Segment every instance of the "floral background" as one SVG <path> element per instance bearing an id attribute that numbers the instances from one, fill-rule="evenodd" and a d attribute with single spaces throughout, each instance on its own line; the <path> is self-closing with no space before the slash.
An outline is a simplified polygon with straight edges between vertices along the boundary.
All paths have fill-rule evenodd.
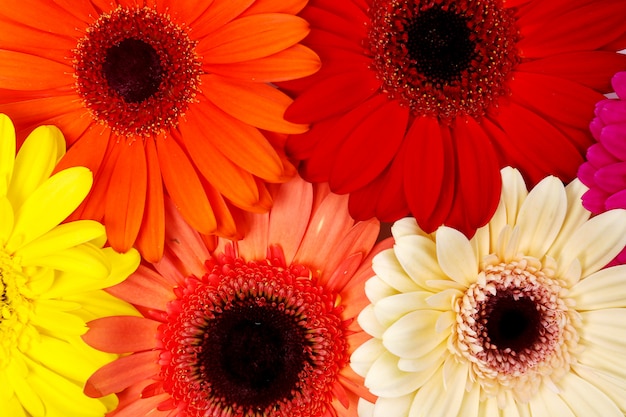
<path id="1" fill-rule="evenodd" d="M 626 2 L 619 0 L 115 0 L 0 1 L 0 417 L 219 417 L 626 416 L 626 53 Z"/>

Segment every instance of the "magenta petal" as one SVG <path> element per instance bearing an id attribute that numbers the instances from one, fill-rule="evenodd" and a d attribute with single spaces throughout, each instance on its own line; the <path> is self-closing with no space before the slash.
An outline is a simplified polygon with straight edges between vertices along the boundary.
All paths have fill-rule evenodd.
<path id="1" fill-rule="evenodd" d="M 601 134 L 601 142 L 607 150 L 621 160 L 626 160 L 626 123 L 621 123 L 619 124 L 613 124 L 605 126 Z"/>
<path id="2" fill-rule="evenodd" d="M 605 209 L 608 210 L 619 208 L 626 209 L 626 189 L 624 189 L 607 198 L 605 204 Z"/>
<path id="3" fill-rule="evenodd" d="M 626 99 L 626 72 L 618 72 L 613 76 L 612 81 L 612 85 L 616 92 L 619 97 L 623 99 Z"/>
<path id="4" fill-rule="evenodd" d="M 596 115 L 604 125 L 619 123 L 623 123 L 626 119 L 626 101 L 616 100 L 605 100 L 600 102 L 596 109 Z"/>
<path id="5" fill-rule="evenodd" d="M 595 182 L 598 187 L 609 193 L 615 193 L 626 189 L 626 162 L 622 162 L 618 163 L 612 164 L 599 168 L 595 175 Z"/>
<path id="6" fill-rule="evenodd" d="M 595 186 L 595 180 L 594 176 L 597 170 L 594 166 L 587 162 L 585 162 L 579 167 L 577 175 L 581 182 L 590 188 Z"/>
<path id="7" fill-rule="evenodd" d="M 584 207 L 588 210 L 593 213 L 601 213 L 605 211 L 605 201 L 610 194 L 596 188 L 592 188 L 585 193 L 582 197 L 582 203 Z"/>
<path id="8" fill-rule="evenodd" d="M 597 143 L 588 148 L 586 156 L 589 163 L 593 166 L 597 168 L 614 163 L 621 162 L 604 147 L 602 143 Z"/>

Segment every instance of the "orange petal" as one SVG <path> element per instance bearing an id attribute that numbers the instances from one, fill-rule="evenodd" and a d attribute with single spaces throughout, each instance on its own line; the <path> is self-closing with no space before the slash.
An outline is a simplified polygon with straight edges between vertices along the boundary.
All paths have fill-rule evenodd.
<path id="1" fill-rule="evenodd" d="M 320 60 L 316 53 L 302 45 L 298 44 L 272 55 L 266 57 L 234 63 L 214 64 L 206 63 L 203 68 L 206 72 L 247 81 L 262 83 L 267 82 L 277 82 L 301 78 L 315 73 L 320 67 Z"/>
<path id="2" fill-rule="evenodd" d="M 217 220 L 218 226 L 217 235 L 230 239 L 236 239 L 238 235 L 237 225 L 228 206 L 221 193 L 218 192 L 212 185 L 203 180 L 203 184 L 206 194 L 213 209 Z"/>
<path id="3" fill-rule="evenodd" d="M 213 63 L 226 63 L 239 62 L 268 56 L 295 45 L 305 37 L 309 31 L 308 23 L 303 19 L 296 16 L 273 13 L 255 15 L 239 18 L 218 29 L 207 38 L 199 43 L 196 49 L 197 53 L 202 56 L 204 62 Z"/>
<path id="4" fill-rule="evenodd" d="M 123 357 L 100 368 L 89 378 L 84 389 L 85 394 L 90 397 L 96 398 L 119 392 L 134 384 L 158 375 L 160 368 L 158 363 L 159 353 L 158 349 L 152 351 L 142 352 Z"/>
<path id="5" fill-rule="evenodd" d="M 193 35 L 195 39 L 200 39 L 223 27 L 226 24 L 238 16 L 256 0 L 240 0 L 236 1 L 228 0 L 214 0 L 209 8 L 207 8 L 205 13 L 199 16 L 196 22 L 191 26 L 191 22 L 186 22 L 193 28 Z M 177 1 L 174 10 L 180 8 Z"/>
<path id="6" fill-rule="evenodd" d="M 105 224 L 109 241 L 112 247 L 119 252 L 126 252 L 133 246 L 142 222 L 146 198 L 147 180 L 147 165 L 142 140 L 136 140 L 129 143 L 118 143 L 117 146 L 122 148 L 118 159 L 113 170 L 105 201 Z"/>
<path id="7" fill-rule="evenodd" d="M 164 241 L 165 231 L 163 186 L 158 158 L 155 145 L 153 139 L 147 139 L 145 143 L 145 150 L 147 166 L 147 181 L 146 204 L 143 221 L 136 240 L 136 244 L 143 257 L 149 262 L 155 263 L 162 257 L 164 249 Z"/>
<path id="8" fill-rule="evenodd" d="M 4 104 L 0 104 L 0 112 L 8 115 L 12 120 L 16 126 L 16 131 L 28 127 L 33 128 L 41 124 L 42 121 L 54 118 L 66 114 L 72 114 L 73 117 L 79 118 L 85 114 L 85 110 L 77 96 L 73 92 L 66 95 L 55 95 L 51 97 L 38 98 L 20 101 L 7 101 L 11 97 L 1 96 L 0 101 Z"/>
<path id="9" fill-rule="evenodd" d="M 7 2 L 3 4 L 0 13 L 0 21 L 4 24 L 4 20 L 19 22 L 25 26 L 29 26 L 41 30 L 42 32 L 41 36 L 44 37 L 51 33 L 61 35 L 69 39 L 75 39 L 79 33 L 76 29 L 83 26 L 80 21 L 75 18 L 72 13 L 50 1 L 28 0 L 21 0 L 18 2 Z M 20 31 L 14 34 L 20 36 Z M 73 5 L 72 8 L 81 7 Z"/>
<path id="10" fill-rule="evenodd" d="M 41 31 L 12 21 L 1 20 L 0 44 L 4 50 L 16 51 L 34 55 L 64 64 L 68 64 L 67 57 L 70 50 L 76 47 L 76 40 L 61 36 L 50 32 L 43 35 Z"/>
<path id="11" fill-rule="evenodd" d="M 266 0 L 262 1 L 255 1 L 242 15 L 242 16 L 265 13 L 279 13 L 296 14 L 302 10 L 307 3 L 307 0 Z"/>
<path id="12" fill-rule="evenodd" d="M 231 116 L 248 124 L 266 130 L 293 134 L 302 133 L 308 130 L 307 125 L 291 123 L 285 120 L 283 116 L 287 107 L 292 103 L 292 99 L 270 85 L 230 79 L 216 75 L 206 75 L 202 80 L 204 95 L 216 105 Z"/>
<path id="13" fill-rule="evenodd" d="M 172 291 L 177 282 L 171 282 L 167 280 L 161 275 L 144 265 L 140 265 L 136 271 L 129 277 L 121 283 L 107 289 L 107 292 L 123 300 L 133 304 L 155 310 L 164 310 L 167 303 L 176 297 Z"/>
<path id="14" fill-rule="evenodd" d="M 160 323 L 143 317 L 127 316 L 114 316 L 110 317 L 105 317 L 94 320 L 88 323 L 89 331 L 82 337 L 85 342 L 91 346 L 104 352 L 115 353 L 128 353 L 151 349 L 155 347 L 156 343 L 155 336 Z"/>
<path id="15" fill-rule="evenodd" d="M 167 191 L 187 222 L 201 233 L 208 234 L 215 232 L 217 225 L 214 214 L 196 172 L 187 155 L 176 142 L 173 137 L 160 137 L 156 140 L 158 156 L 164 183 Z"/>
<path id="16" fill-rule="evenodd" d="M 0 88 L 20 90 L 42 90 L 73 86 L 72 69 L 68 65 L 37 56 L 13 51 L 0 49 Z"/>

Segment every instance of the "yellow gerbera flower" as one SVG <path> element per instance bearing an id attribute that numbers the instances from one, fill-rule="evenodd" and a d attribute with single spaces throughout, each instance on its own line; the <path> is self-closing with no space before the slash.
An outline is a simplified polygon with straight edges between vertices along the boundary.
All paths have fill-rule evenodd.
<path id="1" fill-rule="evenodd" d="M 132 308 L 101 290 L 120 282 L 138 267 L 139 256 L 135 249 L 123 255 L 102 247 L 106 240 L 104 227 L 96 221 L 78 221 L 60 224 L 85 198 L 92 184 L 92 174 L 84 167 L 70 168 L 51 175 L 56 164 L 65 152 L 65 140 L 56 127 L 42 126 L 34 130 L 24 143 L 16 157 L 15 127 L 6 115 L 0 116 L 0 415 L 14 417 L 36 416 L 57 417 L 79 416 L 83 417 L 100 416 L 115 406 L 115 398 L 91 399 L 82 394 L 84 382 L 95 370 L 116 357 L 89 348 L 80 337 L 86 330 L 85 322 L 100 316 L 123 312 L 137 314 Z"/>
<path id="2" fill-rule="evenodd" d="M 359 324 L 372 338 L 360 346 L 351 357 L 353 370 L 365 377 L 364 383 L 378 399 L 373 407 L 363 404 L 361 416 L 460 417 L 526 416 L 623 417 L 626 410 L 626 340 L 626 265 L 604 268 L 626 244 L 626 210 L 615 209 L 591 218 L 580 202 L 586 188 L 577 179 L 566 187 L 555 177 L 547 177 L 529 192 L 518 170 L 506 168 L 502 171 L 503 188 L 499 205 L 492 219 L 469 240 L 456 229 L 442 226 L 433 234 L 425 234 L 411 217 L 403 219 L 393 225 L 394 246 L 379 253 L 373 258 L 374 277 L 366 282 L 365 291 L 371 302 L 359 315 Z"/>

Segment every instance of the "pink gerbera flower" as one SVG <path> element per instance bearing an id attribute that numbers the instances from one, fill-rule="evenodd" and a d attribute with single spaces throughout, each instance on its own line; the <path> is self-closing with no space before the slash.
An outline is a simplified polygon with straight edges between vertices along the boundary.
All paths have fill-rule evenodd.
<path id="1" fill-rule="evenodd" d="M 626 72 L 619 72 L 612 79 L 612 85 L 616 93 L 616 99 L 606 99 L 596 103 L 595 116 L 589 127 L 594 137 L 598 142 L 590 147 L 587 151 L 587 161 L 580 166 L 578 173 L 580 180 L 590 188 L 582 197 L 584 207 L 596 214 L 617 208 L 626 208 Z M 622 251 L 617 258 L 618 263 L 626 263 L 626 251 Z"/>
<path id="2" fill-rule="evenodd" d="M 251 225 L 245 239 L 237 242 L 200 235 L 184 222 L 170 203 L 166 210 L 166 245 L 163 259 L 159 263 L 142 265 L 128 280 L 111 289 L 112 294 L 137 306 L 144 317 L 116 316 L 92 321 L 84 340 L 102 351 L 129 354 L 97 371 L 87 382 L 85 392 L 93 398 L 119 392 L 120 405 L 112 415 L 117 417 L 158 416 L 357 416 L 357 399 L 368 396 L 360 378 L 347 366 L 350 354 L 366 337 L 354 318 L 368 302 L 363 289 L 364 281 L 372 275 L 370 252 L 378 236 L 379 226 L 376 220 L 355 223 L 348 214 L 347 197 L 331 194 L 327 186 L 313 186 L 297 179 L 277 189 L 273 211 L 267 214 L 250 214 L 247 223 Z"/>

